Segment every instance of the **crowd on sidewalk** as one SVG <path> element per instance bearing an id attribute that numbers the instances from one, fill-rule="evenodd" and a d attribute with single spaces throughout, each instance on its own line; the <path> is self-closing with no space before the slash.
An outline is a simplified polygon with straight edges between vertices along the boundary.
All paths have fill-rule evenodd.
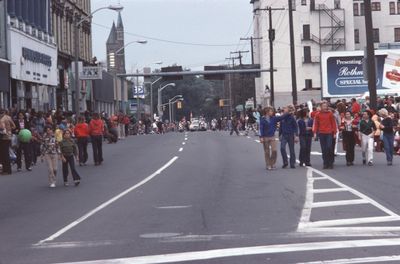
<path id="1" fill-rule="evenodd" d="M 319 141 L 321 149 L 324 169 L 333 169 L 338 145 L 341 139 L 345 153 L 346 165 L 353 166 L 355 162 L 355 147 L 360 145 L 362 156 L 360 160 L 363 165 L 374 166 L 374 152 L 385 151 L 387 165 L 392 166 L 394 155 L 400 155 L 400 98 L 388 97 L 378 99 L 378 105 L 376 110 L 370 108 L 370 103 L 368 98 L 360 104 L 354 97 L 351 101 L 339 100 L 334 103 L 323 101 L 319 103 L 312 102 L 297 106 L 290 105 L 276 111 L 271 107 L 264 108 L 259 122 L 260 130 L 260 141 L 263 145 L 266 166 L 267 170 L 276 169 L 277 153 L 277 142 L 274 135 L 279 130 L 280 148 L 283 164 L 282 168 L 296 168 L 295 144 L 300 143 L 299 158 L 300 166 L 312 166 L 310 158 L 312 142 Z M 287 146 L 289 150 L 289 159 L 287 153 Z"/>
<path id="2" fill-rule="evenodd" d="M 53 188 L 56 187 L 57 172 L 59 160 L 62 164 L 62 168 L 63 182 L 64 186 L 68 186 L 69 169 L 76 187 L 80 184 L 81 178 L 75 166 L 75 161 L 81 166 L 86 166 L 88 162 L 88 144 L 91 143 L 93 152 L 93 161 L 95 166 L 100 166 L 103 161 L 103 150 L 102 145 L 105 138 L 110 144 L 115 143 L 120 139 L 124 139 L 129 133 L 129 127 L 131 123 L 131 119 L 126 115 L 121 112 L 109 117 L 106 113 L 94 113 L 86 112 L 77 117 L 72 112 L 54 111 L 50 111 L 46 113 L 40 112 L 30 109 L 25 111 L 12 109 L 10 110 L 0 109 L 0 160 L 2 171 L 2 175 L 10 175 L 13 171 L 13 165 L 16 165 L 16 171 L 21 171 L 23 163 L 26 170 L 30 172 L 37 163 L 39 159 L 43 162 L 45 161 L 48 168 L 48 176 L 49 186 Z"/>

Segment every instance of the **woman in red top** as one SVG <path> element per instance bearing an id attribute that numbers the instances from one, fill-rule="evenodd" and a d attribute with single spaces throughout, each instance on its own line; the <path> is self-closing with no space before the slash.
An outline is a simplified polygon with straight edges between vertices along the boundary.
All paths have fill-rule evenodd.
<path id="1" fill-rule="evenodd" d="M 93 119 L 90 121 L 89 128 L 91 139 L 92 140 L 93 154 L 94 161 L 96 166 L 100 165 L 103 161 L 102 145 L 104 130 L 104 124 L 100 117 L 98 113 L 94 113 L 93 115 Z"/>
<path id="2" fill-rule="evenodd" d="M 86 165 L 87 159 L 88 161 L 88 155 L 87 150 L 89 135 L 89 127 L 87 123 L 85 122 L 85 118 L 81 115 L 78 119 L 78 124 L 76 124 L 74 131 L 75 137 L 77 138 L 77 142 L 79 153 L 79 165 L 81 166 Z"/>

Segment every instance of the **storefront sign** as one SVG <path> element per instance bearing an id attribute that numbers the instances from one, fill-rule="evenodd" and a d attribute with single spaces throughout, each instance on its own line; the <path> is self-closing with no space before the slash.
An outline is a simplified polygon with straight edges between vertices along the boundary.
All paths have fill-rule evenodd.
<path id="1" fill-rule="evenodd" d="M 11 78 L 18 80 L 52 86 L 58 86 L 57 47 L 43 42 L 25 34 L 14 28 L 9 28 L 9 44 L 11 57 L 10 60 L 14 62 L 11 66 Z"/>

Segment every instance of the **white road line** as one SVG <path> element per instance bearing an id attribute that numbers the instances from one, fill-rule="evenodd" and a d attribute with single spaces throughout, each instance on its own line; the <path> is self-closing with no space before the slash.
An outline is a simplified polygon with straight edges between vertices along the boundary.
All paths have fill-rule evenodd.
<path id="1" fill-rule="evenodd" d="M 315 194 L 322 193 L 326 193 L 339 192 L 343 192 L 347 191 L 346 189 L 342 188 L 329 188 L 325 189 L 315 189 L 310 191 Z"/>
<path id="2" fill-rule="evenodd" d="M 326 207 L 341 206 L 350 205 L 365 204 L 369 204 L 369 201 L 362 199 L 353 199 L 351 200 L 341 200 L 333 201 L 319 202 L 315 202 L 312 204 L 312 208 L 321 208 Z"/>
<path id="3" fill-rule="evenodd" d="M 187 138 L 183 139 L 186 141 L 189 139 Z"/>
<path id="4" fill-rule="evenodd" d="M 191 205 L 184 205 L 180 206 L 165 206 L 155 207 L 158 209 L 183 209 L 190 208 L 193 206 Z"/>
<path id="5" fill-rule="evenodd" d="M 313 172 L 311 169 L 307 168 L 307 181 L 305 203 L 300 220 L 300 223 L 308 223 L 310 220 L 311 215 L 311 211 L 312 207 L 311 206 L 313 203 L 313 194 L 308 190 L 312 190 L 313 188 L 313 182 L 312 178 L 313 176 Z"/>
<path id="6" fill-rule="evenodd" d="M 61 229 L 54 234 L 43 240 L 39 241 L 36 245 L 41 245 L 47 242 L 52 241 L 68 231 L 79 224 L 95 214 L 128 194 L 138 188 L 145 184 L 154 178 L 159 175 L 166 169 L 172 165 L 179 157 L 175 156 L 158 170 L 140 182 L 126 190 L 97 207 L 84 215 L 70 224 Z"/>
<path id="7" fill-rule="evenodd" d="M 389 262 L 396 261 L 400 261 L 400 256 L 398 255 L 396 255 L 391 256 L 383 256 L 375 257 L 359 258 L 345 259 L 327 260 L 321 261 L 307 262 L 297 263 L 300 264 L 348 264 L 367 263 L 371 263 L 386 262 L 391 261 Z"/>
<path id="8" fill-rule="evenodd" d="M 304 228 L 327 227 L 342 226 L 359 224 L 376 223 L 391 222 L 400 221 L 400 218 L 396 216 L 380 216 L 376 217 L 372 217 L 356 218 L 347 219 L 327 220 L 320 221 L 305 223 L 301 223 L 301 227 L 298 228 Z"/>
<path id="9" fill-rule="evenodd" d="M 187 143 L 183 142 L 182 141 L 182 145 L 185 145 Z"/>
<path id="10" fill-rule="evenodd" d="M 182 152 L 183 150 L 183 148 L 181 148 L 180 147 L 179 152 Z"/>
<path id="11" fill-rule="evenodd" d="M 399 218 L 400 220 L 400 216 L 395 213 L 377 202 L 369 197 L 358 191 L 338 181 L 324 173 L 314 168 L 311 168 L 313 171 L 319 174 L 324 177 L 328 178 L 330 181 L 334 183 L 340 187 L 348 190 L 348 191 L 362 199 L 366 200 L 373 205 L 382 211 L 391 216 L 394 216 Z"/>
<path id="12" fill-rule="evenodd" d="M 246 137 L 249 139 L 251 139 L 251 137 L 249 136 Z"/>
<path id="13" fill-rule="evenodd" d="M 159 255 L 125 258 L 96 260 L 92 261 L 72 262 L 69 264 L 128 264 L 133 263 L 137 264 L 152 263 L 169 263 L 189 261 L 209 260 L 214 259 L 256 255 L 271 254 L 295 252 L 319 251 L 332 249 L 365 248 L 391 246 L 400 246 L 400 238 L 388 238 L 384 239 L 351 240 L 338 241 L 305 243 L 272 245 L 251 247 L 232 248 L 189 252 L 178 253 Z"/>
<path id="14" fill-rule="evenodd" d="M 330 178 L 324 177 L 313 177 L 313 180 L 327 180 Z"/>
<path id="15" fill-rule="evenodd" d="M 356 233 L 367 233 L 368 237 L 371 233 L 392 232 L 390 231 L 396 232 L 400 231 L 400 226 L 352 226 L 348 227 L 330 227 L 326 228 L 324 227 L 318 228 L 314 228 L 303 231 L 307 233 L 319 232 L 323 232 L 327 233 L 331 232 L 335 232 L 350 233 L 349 235 L 353 235 Z M 392 236 L 394 236 L 398 237 L 398 234 L 395 234 L 391 233 Z"/>
<path id="16" fill-rule="evenodd" d="M 262 142 L 259 140 L 255 140 L 255 142 L 260 143 Z"/>

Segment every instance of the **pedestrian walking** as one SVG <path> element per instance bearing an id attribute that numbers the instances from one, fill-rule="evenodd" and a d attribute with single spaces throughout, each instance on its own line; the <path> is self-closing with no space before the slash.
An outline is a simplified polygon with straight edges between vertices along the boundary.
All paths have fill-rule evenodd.
<path id="1" fill-rule="evenodd" d="M 231 125 L 230 135 L 234 134 L 232 133 L 235 132 L 237 136 L 239 136 L 238 125 L 239 125 L 239 121 L 237 117 L 236 116 L 232 116 Z"/>
<path id="2" fill-rule="evenodd" d="M 332 112 L 329 110 L 327 101 L 320 104 L 321 109 L 315 117 L 313 131 L 315 139 L 318 135 L 321 147 L 323 163 L 323 169 L 333 169 L 334 156 L 333 149 L 333 140 L 335 140 L 336 135 L 337 131 L 337 127 L 335 118 Z"/>
<path id="3" fill-rule="evenodd" d="M 307 109 L 303 109 L 302 111 L 301 109 L 299 116 L 299 120 L 297 121 L 299 130 L 299 135 L 300 149 L 299 156 L 300 166 L 312 166 L 310 161 L 311 149 L 313 134 L 312 127 L 313 129 L 313 120 L 309 115 L 309 110 Z"/>
<path id="4" fill-rule="evenodd" d="M 25 165 L 26 170 L 30 171 L 33 169 L 31 168 L 32 162 L 32 146 L 31 141 L 25 142 L 24 142 L 20 140 L 19 141 L 16 154 L 17 158 L 17 170 L 21 172 L 22 164 L 22 155 L 24 155 L 24 159 Z M 16 126 L 15 130 L 15 134 L 18 135 L 21 130 L 25 129 L 30 130 L 30 125 L 25 116 L 23 112 L 19 112 L 17 121 L 15 123 Z"/>
<path id="5" fill-rule="evenodd" d="M 62 166 L 64 185 L 66 188 L 68 185 L 68 174 L 69 172 L 68 167 L 70 168 L 74 182 L 75 186 L 79 186 L 81 178 L 77 171 L 76 171 L 74 158 L 77 157 L 76 158 L 79 163 L 79 159 L 77 155 L 77 148 L 75 143 L 72 139 L 71 137 L 71 133 L 69 130 L 65 130 L 63 134 L 63 139 L 60 144 L 60 150 L 61 154 L 60 155 L 62 162 Z"/>
<path id="6" fill-rule="evenodd" d="M 281 145 L 280 147 L 283 164 L 282 168 L 288 167 L 290 161 L 290 168 L 295 168 L 296 157 L 294 148 L 296 143 L 298 142 L 298 126 L 296 120 L 294 116 L 294 106 L 283 107 L 283 113 L 289 116 L 281 120 L 279 133 L 280 135 Z M 290 146 L 289 147 L 290 158 L 288 163 L 288 156 L 286 150 L 286 145 Z"/>
<path id="7" fill-rule="evenodd" d="M 352 115 L 351 111 L 347 111 L 344 117 L 341 122 L 340 129 L 342 133 L 343 143 L 343 148 L 346 152 L 346 165 L 349 166 L 355 165 L 354 164 L 355 153 L 356 133 L 358 125 L 356 120 L 352 117 Z"/>
<path id="8" fill-rule="evenodd" d="M 0 109 L 0 162 L 2 165 L 2 174 L 4 175 L 8 175 L 12 173 L 10 157 L 9 153 L 11 145 L 12 133 L 12 132 L 16 127 L 12 119 L 8 114 L 6 110 L 2 109 Z"/>
<path id="9" fill-rule="evenodd" d="M 366 111 L 362 113 L 362 118 L 359 124 L 359 129 L 361 140 L 362 155 L 363 161 L 362 161 L 364 165 L 367 164 L 370 166 L 374 165 L 373 164 L 373 159 L 374 137 L 374 132 L 376 129 L 375 123 L 371 120 L 372 113 L 370 111 Z"/>
<path id="10" fill-rule="evenodd" d="M 79 165 L 81 166 L 86 165 L 86 163 L 88 159 L 88 154 L 87 149 L 89 138 L 89 127 L 85 120 L 86 119 L 82 116 L 81 115 L 78 119 L 78 123 L 76 125 L 74 129 L 74 133 L 77 140 L 77 142 L 79 153 Z"/>
<path id="11" fill-rule="evenodd" d="M 90 121 L 89 128 L 92 144 L 93 151 L 93 155 L 95 166 L 101 165 L 103 161 L 102 143 L 103 139 L 104 129 L 104 124 L 100 117 L 98 113 L 94 113 L 93 115 L 93 119 Z"/>
<path id="12" fill-rule="evenodd" d="M 51 188 L 55 188 L 56 186 L 56 178 L 58 166 L 58 162 L 59 156 L 61 153 L 52 128 L 51 127 L 47 127 L 45 133 L 43 137 L 41 148 L 41 161 L 45 160 L 48 168 L 48 175 L 49 187 Z"/>
<path id="13" fill-rule="evenodd" d="M 387 165 L 391 166 L 393 161 L 394 147 L 394 127 L 392 118 L 389 116 L 388 112 L 385 108 L 381 108 L 383 109 L 379 110 L 379 115 L 381 116 L 382 120 L 380 126 L 382 130 L 382 140 L 384 144 L 384 150 L 386 155 Z"/>
<path id="14" fill-rule="evenodd" d="M 265 161 L 267 170 L 272 170 L 276 169 L 277 151 L 277 147 L 276 142 L 275 135 L 277 128 L 278 122 L 289 116 L 288 114 L 280 116 L 276 116 L 273 107 L 266 107 L 263 111 L 263 115 L 260 119 L 260 141 L 263 145 Z"/>

